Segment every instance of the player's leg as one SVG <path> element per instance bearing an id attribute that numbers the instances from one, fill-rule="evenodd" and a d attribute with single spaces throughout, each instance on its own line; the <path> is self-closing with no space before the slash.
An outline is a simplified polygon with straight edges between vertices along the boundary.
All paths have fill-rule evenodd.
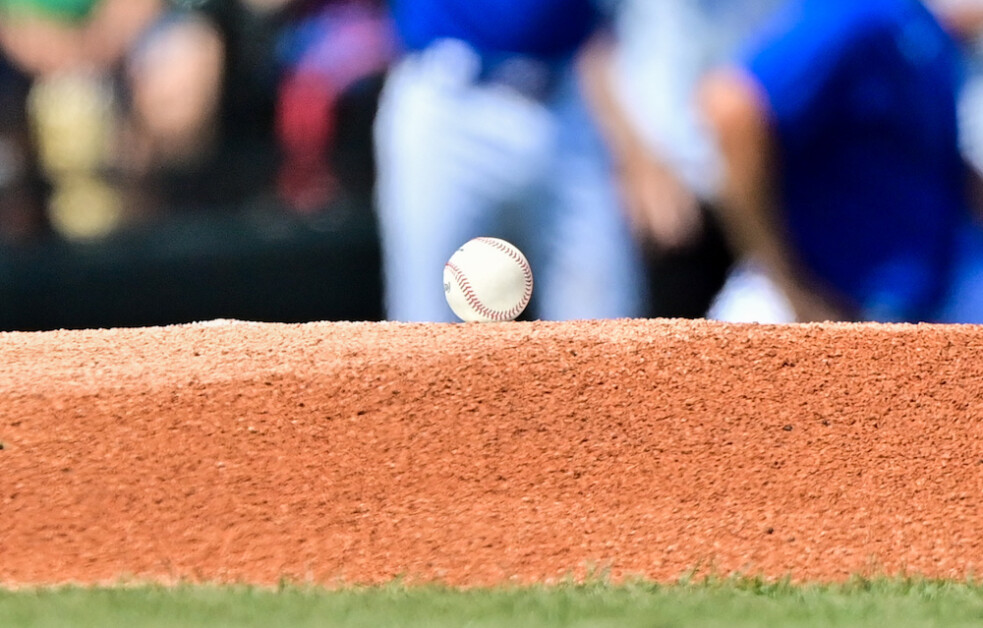
<path id="1" fill-rule="evenodd" d="M 535 238 L 530 254 L 537 274 L 534 298 L 536 313 L 541 318 L 553 320 L 636 317 L 644 315 L 647 299 L 643 259 L 620 204 L 607 151 L 582 98 L 575 76 L 570 72 L 552 105 L 556 118 L 557 131 L 554 138 L 553 166 L 547 179 L 542 201 L 531 205 L 531 223 Z"/>
<path id="2" fill-rule="evenodd" d="M 444 263 L 459 246 L 478 235 L 502 236 L 502 207 L 506 199 L 524 185 L 542 144 L 544 113 L 506 93 L 474 81 L 474 59 L 467 50 L 453 46 L 412 55 L 393 69 L 383 93 L 375 129 L 378 173 L 377 205 L 383 257 L 384 293 L 388 319 L 407 321 L 454 321 L 443 294 L 442 275 Z"/>
<path id="3" fill-rule="evenodd" d="M 724 285 L 715 298 L 707 314 L 708 319 L 726 322 L 774 324 L 794 323 L 796 319 L 794 310 L 780 289 L 767 275 L 763 270 L 749 260 L 743 260 L 732 269 Z"/>

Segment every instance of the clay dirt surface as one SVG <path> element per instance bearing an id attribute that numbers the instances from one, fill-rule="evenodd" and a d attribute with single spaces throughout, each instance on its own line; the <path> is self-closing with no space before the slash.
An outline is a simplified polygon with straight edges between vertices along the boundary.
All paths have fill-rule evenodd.
<path id="1" fill-rule="evenodd" d="M 274 584 L 284 579 L 335 586 L 404 580 L 466 586 L 555 582 L 601 575 L 671 581 L 687 574 L 741 574 L 806 581 L 839 581 L 855 575 L 902 574 L 961 579 L 983 569 L 983 329 L 969 326 L 891 326 L 869 325 L 738 326 L 699 321 L 624 321 L 434 325 L 363 323 L 262 324 L 229 321 L 158 328 L 0 334 L 0 587 L 58 583 L 197 582 Z"/>

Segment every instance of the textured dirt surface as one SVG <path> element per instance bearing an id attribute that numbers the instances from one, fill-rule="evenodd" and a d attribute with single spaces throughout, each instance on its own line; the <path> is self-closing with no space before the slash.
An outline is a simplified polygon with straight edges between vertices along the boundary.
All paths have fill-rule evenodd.
<path id="1" fill-rule="evenodd" d="M 983 570 L 983 328 L 952 326 L 729 326 L 696 320 L 469 325 L 331 324 L 208 324 L 146 329 L 0 334 L 0 585 L 135 580 L 276 583 L 281 577 L 330 585 L 407 579 L 465 585 L 542 582 L 597 573 L 668 580 L 690 572 L 744 573 L 804 580 L 838 580 L 860 572 L 960 577 Z"/>

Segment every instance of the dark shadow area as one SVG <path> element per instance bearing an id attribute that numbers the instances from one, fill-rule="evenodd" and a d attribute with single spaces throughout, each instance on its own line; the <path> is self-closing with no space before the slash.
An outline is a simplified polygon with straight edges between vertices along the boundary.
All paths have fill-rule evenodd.
<path id="1" fill-rule="evenodd" d="M 370 208 L 352 201 L 344 201 L 313 217 L 298 217 L 286 212 L 260 208 L 237 212 L 174 214 L 154 224 L 90 243 L 71 243 L 55 240 L 15 247 L 0 247 L 0 329 L 25 331 L 65 328 L 95 328 L 158 325 L 224 318 L 295 323 L 318 320 L 376 320 L 382 317 L 377 238 Z"/>

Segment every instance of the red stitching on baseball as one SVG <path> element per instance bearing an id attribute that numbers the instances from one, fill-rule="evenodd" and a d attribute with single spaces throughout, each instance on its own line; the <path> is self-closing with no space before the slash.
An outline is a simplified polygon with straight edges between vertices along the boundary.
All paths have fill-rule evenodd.
<path id="1" fill-rule="evenodd" d="M 480 237 L 475 239 L 506 254 L 518 264 L 523 272 L 524 286 L 523 296 L 518 304 L 506 313 L 509 321 L 518 316 L 525 308 L 531 298 L 533 287 L 533 278 L 531 268 L 527 260 L 512 247 L 497 239 L 485 237 Z"/>
<path id="2" fill-rule="evenodd" d="M 450 270 L 454 278 L 465 297 L 469 305 L 479 314 L 488 319 L 499 322 L 512 319 L 505 318 L 509 313 L 491 309 L 481 302 L 475 293 L 465 274 L 454 264 L 448 262 L 445 266 Z"/>
<path id="3" fill-rule="evenodd" d="M 523 295 L 519 303 L 509 310 L 505 311 L 492 309 L 481 302 L 466 276 L 455 264 L 448 261 L 445 265 L 450 271 L 470 306 L 479 314 L 490 320 L 501 322 L 514 320 L 526 307 L 531 297 L 533 287 L 532 272 L 528 262 L 513 249 L 497 240 L 490 238 L 475 238 L 479 241 L 505 253 L 518 264 L 523 272 L 524 288 Z"/>

